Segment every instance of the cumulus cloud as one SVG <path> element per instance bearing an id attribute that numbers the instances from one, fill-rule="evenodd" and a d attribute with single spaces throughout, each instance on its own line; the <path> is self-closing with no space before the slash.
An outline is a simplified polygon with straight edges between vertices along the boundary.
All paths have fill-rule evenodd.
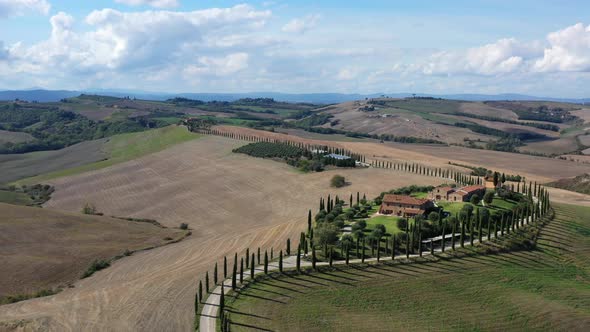
<path id="1" fill-rule="evenodd" d="M 49 14 L 51 6 L 46 0 L 0 0 L 0 18 L 23 15 L 28 12 L 37 12 L 45 15 Z"/>
<path id="2" fill-rule="evenodd" d="M 223 76 L 236 73 L 245 69 L 248 67 L 249 54 L 245 53 L 233 53 L 235 54 L 230 54 L 224 57 L 217 58 L 211 57 L 199 57 L 197 65 L 189 65 L 184 72 L 186 76 L 197 76 L 206 75 Z"/>
<path id="3" fill-rule="evenodd" d="M 179 4 L 177 0 L 115 0 L 115 2 L 120 3 L 131 6 L 138 6 L 145 5 L 157 8 L 170 8 L 178 6 Z"/>
<path id="4" fill-rule="evenodd" d="M 282 31 L 290 33 L 295 33 L 302 34 L 314 28 L 317 24 L 321 16 L 313 14 L 315 15 L 309 15 L 305 17 L 301 18 L 294 19 L 289 22 L 282 27 Z"/>
<path id="5" fill-rule="evenodd" d="M 444 51 L 433 54 L 428 60 L 426 64 L 419 66 L 423 73 L 431 75 L 466 74 L 493 75 L 510 73 L 519 70 L 523 70 L 527 62 L 543 53 L 542 49 L 538 43 L 522 43 L 515 39 L 511 38 L 507 39 L 501 39 L 496 42 L 463 51 Z"/>
<path id="6" fill-rule="evenodd" d="M 25 71 L 34 69 L 39 72 L 43 67 L 48 71 L 60 68 L 65 70 L 83 72 L 87 71 L 114 70 L 121 72 L 142 68 L 151 68 L 180 63 L 199 54 L 215 51 L 215 46 L 207 43 L 204 39 L 214 39 L 240 31 L 248 30 L 248 24 L 264 21 L 272 14 L 268 11 L 257 11 L 246 5 L 240 5 L 229 8 L 217 8 L 187 12 L 156 11 L 134 12 L 122 12 L 111 9 L 93 11 L 85 18 L 85 22 L 92 28 L 82 33 L 73 30 L 74 18 L 65 13 L 61 12 L 51 18 L 52 32 L 49 39 L 29 47 L 16 43 L 9 51 L 15 62 L 15 70 Z"/>
<path id="7" fill-rule="evenodd" d="M 544 50 L 543 57 L 535 62 L 534 68 L 539 71 L 571 71 L 586 72 L 590 71 L 590 24 L 586 27 L 581 23 L 579 23 L 558 31 L 550 33 L 547 38 L 550 46 Z"/>

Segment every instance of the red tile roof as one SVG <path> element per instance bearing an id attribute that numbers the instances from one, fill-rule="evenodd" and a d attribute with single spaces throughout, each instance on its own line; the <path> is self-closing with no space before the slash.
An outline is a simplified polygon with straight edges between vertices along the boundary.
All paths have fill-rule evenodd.
<path id="1" fill-rule="evenodd" d="M 428 202 L 430 200 L 426 199 L 422 199 L 404 195 L 389 194 L 385 194 L 383 198 L 383 202 L 392 203 L 404 204 L 409 205 L 422 205 Z"/>
<path id="2" fill-rule="evenodd" d="M 447 193 L 454 191 L 455 189 L 449 186 L 444 186 L 446 187 L 438 187 L 434 189 L 438 189 L 440 191 Z"/>
<path id="3" fill-rule="evenodd" d="M 460 194 L 462 195 L 469 194 L 470 194 L 477 191 L 484 190 L 485 190 L 485 187 L 480 185 L 471 185 L 473 186 L 469 186 L 461 188 L 456 192 Z"/>

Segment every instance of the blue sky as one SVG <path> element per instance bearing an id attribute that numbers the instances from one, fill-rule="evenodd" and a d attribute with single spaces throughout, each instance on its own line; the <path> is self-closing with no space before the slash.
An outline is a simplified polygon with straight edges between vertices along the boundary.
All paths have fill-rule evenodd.
<path id="1" fill-rule="evenodd" d="M 49 0 L 0 0 L 0 90 L 39 87 L 51 89 L 126 89 L 169 92 L 250 92 L 255 91 L 372 93 L 376 92 L 471 93 L 520 93 L 559 97 L 590 97 L 590 1 L 475 1 L 249 1 L 128 0 L 84 1 Z"/>

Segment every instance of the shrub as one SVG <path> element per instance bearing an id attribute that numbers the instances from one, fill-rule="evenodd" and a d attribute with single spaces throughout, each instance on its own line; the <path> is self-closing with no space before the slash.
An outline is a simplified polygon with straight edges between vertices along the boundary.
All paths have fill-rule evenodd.
<path id="1" fill-rule="evenodd" d="M 344 177 L 340 175 L 334 175 L 331 180 L 331 186 L 333 187 L 340 188 L 346 185 L 346 182 Z"/>
<path id="2" fill-rule="evenodd" d="M 87 203 L 86 203 L 82 210 L 82 213 L 85 214 L 91 215 L 95 215 L 97 214 L 97 210 L 95 206 L 93 204 Z"/>
<path id="3" fill-rule="evenodd" d="M 85 271 L 82 277 L 83 278 L 89 277 L 90 276 L 97 271 L 101 270 L 110 266 L 110 263 L 106 260 L 94 260 L 90 267 Z"/>
<path id="4" fill-rule="evenodd" d="M 185 230 L 189 229 L 188 228 L 188 224 L 186 223 L 181 223 L 180 225 L 180 229 Z"/>
<path id="5" fill-rule="evenodd" d="M 404 230 L 406 229 L 408 224 L 407 219 L 403 218 L 400 218 L 398 221 L 397 225 L 400 230 Z"/>
<path id="6" fill-rule="evenodd" d="M 494 191 L 489 191 L 484 195 L 484 199 L 483 199 L 486 204 L 490 204 L 494 201 L 493 200 L 495 193 Z"/>

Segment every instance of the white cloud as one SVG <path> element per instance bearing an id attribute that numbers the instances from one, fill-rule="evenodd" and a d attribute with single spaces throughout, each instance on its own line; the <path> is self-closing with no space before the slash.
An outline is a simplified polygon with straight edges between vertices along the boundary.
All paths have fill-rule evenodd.
<path id="1" fill-rule="evenodd" d="M 205 57 L 200 57 L 198 60 L 199 65 L 189 65 L 184 72 L 187 77 L 194 76 L 206 75 L 223 76 L 235 73 L 246 69 L 248 66 L 249 55 L 246 53 L 234 53 L 221 58 Z"/>
<path id="2" fill-rule="evenodd" d="M 157 8 L 168 8 L 177 7 L 179 4 L 178 0 L 115 0 L 115 2 L 120 3 L 131 6 L 138 6 L 145 5 Z"/>
<path id="3" fill-rule="evenodd" d="M 490 75 L 504 74 L 526 69 L 527 62 L 542 53 L 542 49 L 538 43 L 522 43 L 513 38 L 497 40 L 497 42 L 474 48 L 463 51 L 454 52 L 446 51 L 439 52 L 434 54 L 428 59 L 427 63 L 419 67 L 424 74 L 433 75 L 467 74 Z"/>
<path id="4" fill-rule="evenodd" d="M 590 71 L 590 25 L 584 27 L 583 23 L 579 23 L 558 31 L 550 33 L 547 38 L 550 45 L 548 48 L 545 48 L 543 57 L 535 62 L 535 69 L 542 72 L 551 71 L 572 71 L 585 72 Z"/>
<path id="5" fill-rule="evenodd" d="M 23 15 L 28 12 L 37 12 L 45 15 L 49 14 L 51 6 L 46 0 L 0 0 L 0 18 Z"/>
<path id="6" fill-rule="evenodd" d="M 289 22 L 282 27 L 282 31 L 290 33 L 295 33 L 302 34 L 314 28 L 319 20 L 321 16 L 313 14 L 315 15 L 309 15 L 305 17 L 301 18 L 294 19 Z"/>
<path id="7" fill-rule="evenodd" d="M 217 52 L 215 45 L 208 44 L 204 39 L 215 39 L 234 34 L 238 31 L 248 31 L 250 23 L 263 21 L 272 15 L 269 11 L 257 11 L 246 5 L 240 5 L 229 8 L 220 9 L 216 8 L 189 12 L 151 11 L 126 13 L 110 9 L 93 11 L 86 17 L 85 22 L 92 27 L 89 31 L 81 33 L 73 30 L 74 18 L 61 12 L 51 18 L 52 32 L 50 38 L 37 44 L 27 47 L 19 43 L 12 46 L 9 52 L 14 61 L 16 71 L 50 71 L 58 69 L 77 72 L 108 70 L 115 70 L 122 72 L 142 68 L 151 68 L 181 63 L 197 55 Z"/>

